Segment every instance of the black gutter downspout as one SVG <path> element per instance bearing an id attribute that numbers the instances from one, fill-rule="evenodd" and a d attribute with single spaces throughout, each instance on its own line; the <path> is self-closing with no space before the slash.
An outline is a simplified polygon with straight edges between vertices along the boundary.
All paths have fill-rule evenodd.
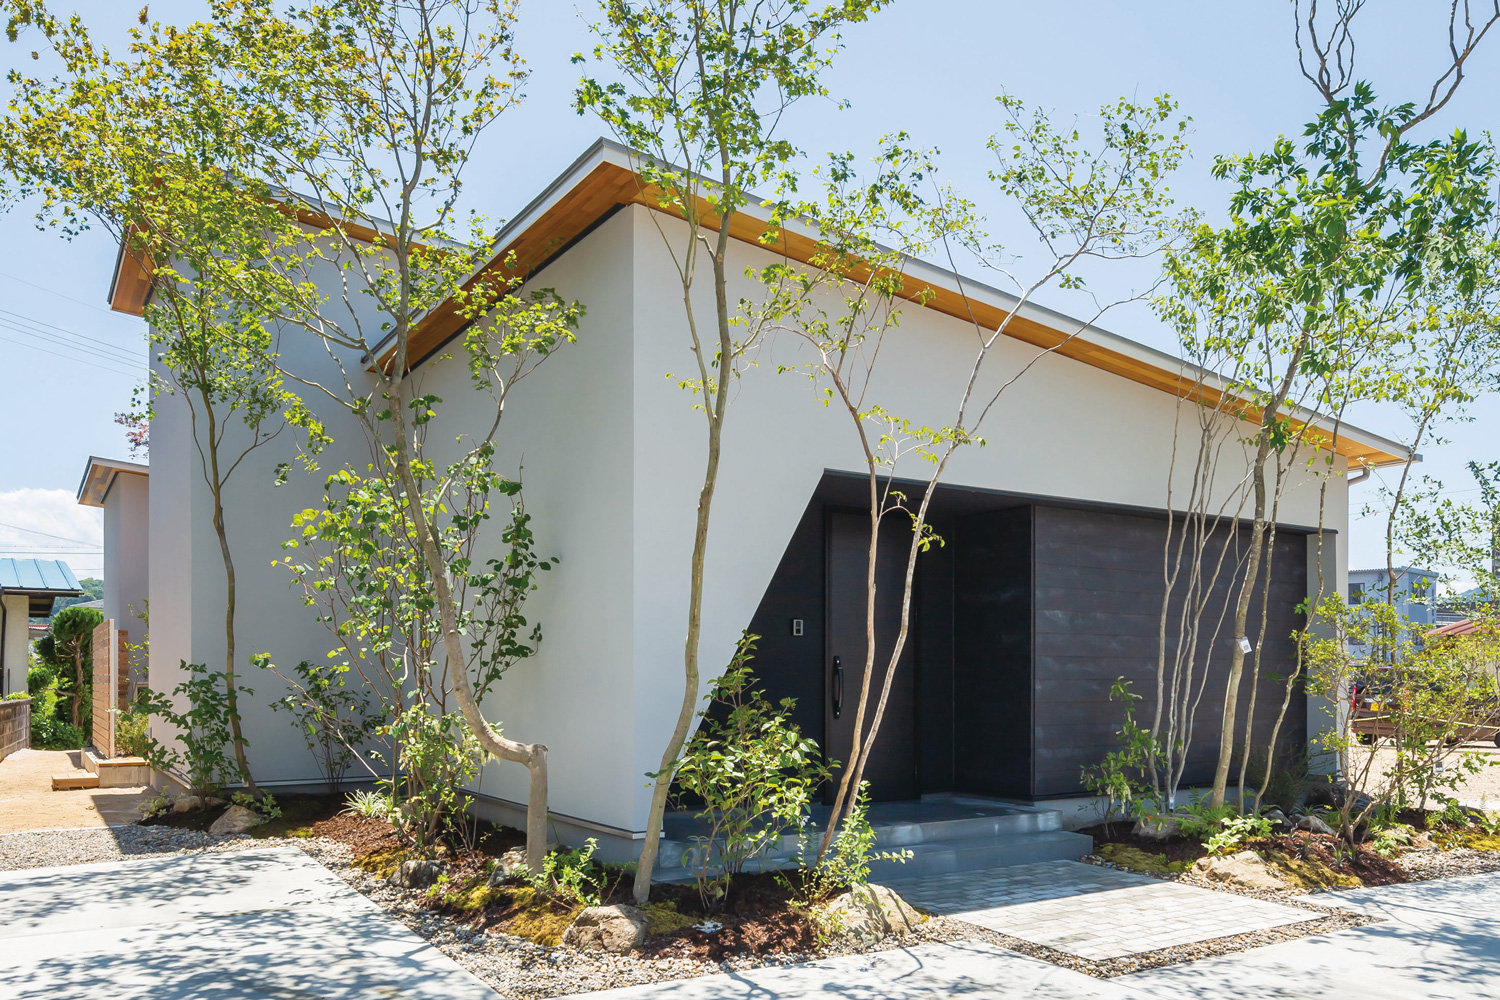
<path id="1" fill-rule="evenodd" d="M 0 599 L 0 698 L 9 693 L 5 688 L 8 686 L 8 674 L 5 667 L 5 653 L 8 619 L 7 613 L 3 599 Z M 3 598 L 3 591 L 0 591 L 0 598 Z"/>

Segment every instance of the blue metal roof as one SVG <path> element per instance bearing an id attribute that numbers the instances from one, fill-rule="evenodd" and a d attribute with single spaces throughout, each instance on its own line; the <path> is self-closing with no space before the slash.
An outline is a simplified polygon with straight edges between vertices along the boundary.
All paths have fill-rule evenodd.
<path id="1" fill-rule="evenodd" d="M 0 592 L 49 593 L 78 594 L 82 592 L 80 584 L 68 565 L 60 560 L 51 560 L 0 558 Z"/>

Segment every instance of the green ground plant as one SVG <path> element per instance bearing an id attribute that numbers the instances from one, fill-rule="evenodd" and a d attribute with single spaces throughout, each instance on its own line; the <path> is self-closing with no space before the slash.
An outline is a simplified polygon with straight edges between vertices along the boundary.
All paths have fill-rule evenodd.
<path id="1" fill-rule="evenodd" d="M 173 689 L 171 696 L 144 689 L 139 697 L 139 704 L 151 715 L 160 718 L 174 729 L 173 743 L 167 744 L 149 736 L 146 757 L 154 769 L 170 773 L 182 780 L 194 796 L 213 796 L 227 786 L 244 780 L 232 747 L 231 715 L 233 711 L 220 673 L 204 664 L 190 664 L 182 661 L 181 668 L 188 676 Z M 241 686 L 241 693 L 254 694 Z"/>
<path id="2" fill-rule="evenodd" d="M 375 732 L 382 722 L 374 710 L 368 693 L 362 688 L 346 685 L 347 669 L 335 664 L 314 664 L 303 659 L 294 669 L 295 680 L 289 693 L 271 703 L 272 710 L 290 714 L 330 789 L 336 792 L 356 759 L 358 750 Z"/>
<path id="3" fill-rule="evenodd" d="M 706 835 L 694 837 L 698 852 L 694 875 L 705 907 L 714 908 L 724 905 L 733 877 L 745 870 L 746 864 L 775 846 L 786 833 L 801 830 L 809 819 L 812 796 L 829 774 L 816 741 L 805 737 L 790 719 L 796 703 L 788 697 L 775 706 L 764 697 L 749 667 L 757 635 L 743 634 L 731 663 L 707 697 L 699 729 L 689 741 L 676 765 L 676 787 L 703 803 L 696 817 L 709 828 Z"/>

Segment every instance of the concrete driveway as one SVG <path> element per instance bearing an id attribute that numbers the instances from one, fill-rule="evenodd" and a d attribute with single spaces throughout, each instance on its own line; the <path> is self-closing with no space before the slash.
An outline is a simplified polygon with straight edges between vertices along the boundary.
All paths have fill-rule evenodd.
<path id="1" fill-rule="evenodd" d="M 0 873 L 0 997 L 44 1000 L 357 1000 L 495 1000 L 495 993 L 296 848 L 285 847 Z"/>
<path id="2" fill-rule="evenodd" d="M 1114 982 L 1137 990 L 1154 1000 L 1234 997 L 1249 1000 L 1300 998 L 1328 1000 L 1466 1000 L 1500 997 L 1500 873 L 1320 895 L 1319 901 L 1382 917 L 1383 923 L 1288 942 L 1192 964 L 1121 977 Z"/>

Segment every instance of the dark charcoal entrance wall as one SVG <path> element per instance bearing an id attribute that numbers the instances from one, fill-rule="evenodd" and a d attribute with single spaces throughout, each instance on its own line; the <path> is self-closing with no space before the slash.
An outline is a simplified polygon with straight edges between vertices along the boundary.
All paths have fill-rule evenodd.
<path id="1" fill-rule="evenodd" d="M 1027 799 L 1081 794 L 1080 769 L 1114 748 L 1122 710 L 1107 697 L 1115 678 L 1125 675 L 1144 696 L 1154 688 L 1165 516 L 1046 502 L 946 487 L 935 501 L 932 523 L 946 543 L 920 558 L 913 612 L 915 765 L 920 791 L 961 791 Z M 847 749 L 827 746 L 827 526 L 830 512 L 860 510 L 865 486 L 857 478 L 829 474 L 812 499 L 749 627 L 761 637 L 754 666 L 770 697 L 795 697 L 797 723 L 837 758 Z M 1273 557 L 1272 614 L 1263 655 L 1266 673 L 1284 676 L 1295 650 L 1288 635 L 1301 623 L 1295 609 L 1306 591 L 1306 535 L 1283 528 Z M 1187 784 L 1211 780 L 1230 642 L 1227 627 L 1213 652 L 1209 684 L 1200 708 Z M 1284 692 L 1278 678 L 1262 681 L 1257 697 L 1256 732 L 1265 738 Z M 1294 696 L 1282 732 L 1283 745 L 1301 747 L 1306 739 L 1306 699 Z M 1221 603 L 1230 597 L 1226 578 L 1215 596 Z M 802 635 L 793 635 L 792 621 L 802 621 Z"/>

